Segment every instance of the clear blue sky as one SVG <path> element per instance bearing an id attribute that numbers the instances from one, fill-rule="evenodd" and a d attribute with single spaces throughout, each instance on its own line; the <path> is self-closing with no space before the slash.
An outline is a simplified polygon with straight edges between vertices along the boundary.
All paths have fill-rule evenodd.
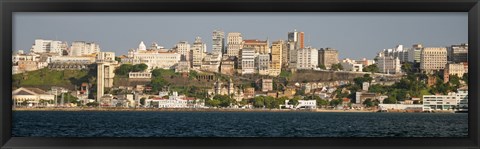
<path id="1" fill-rule="evenodd" d="M 340 58 L 373 58 L 379 50 L 393 48 L 400 43 L 409 48 L 416 43 L 421 43 L 425 46 L 448 46 L 454 44 L 467 43 L 468 29 L 468 16 L 467 12 L 397 13 L 346 13 L 320 12 L 298 13 L 287 12 L 277 13 L 196 13 L 179 12 L 131 13 L 99 13 L 95 12 L 79 13 L 15 12 L 13 18 L 13 50 L 21 49 L 29 51 L 36 38 L 67 41 L 70 45 L 71 41 L 90 41 L 99 43 L 102 51 L 114 51 L 118 55 L 126 54 L 129 49 L 138 47 L 139 41 L 144 41 L 148 48 L 153 41 L 167 48 L 173 47 L 178 41 L 185 40 L 192 44 L 196 36 L 200 36 L 207 45 L 207 50 L 211 51 L 212 30 L 220 29 L 226 32 L 242 32 L 244 39 L 268 39 L 272 41 L 280 39 L 287 40 L 287 33 L 295 29 L 305 32 L 306 44 L 316 48 L 332 47 L 340 51 Z"/>

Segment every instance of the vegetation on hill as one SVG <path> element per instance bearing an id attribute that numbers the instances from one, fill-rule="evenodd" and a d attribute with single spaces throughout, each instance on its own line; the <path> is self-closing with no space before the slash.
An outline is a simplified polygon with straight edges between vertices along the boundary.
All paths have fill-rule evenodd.
<path id="1" fill-rule="evenodd" d="M 36 87 L 44 89 L 48 89 L 52 86 L 67 87 L 65 88 L 74 89 L 75 85 L 79 86 L 84 82 L 94 83 L 96 80 L 96 70 L 52 70 L 47 68 L 43 68 L 35 71 L 32 71 L 19 74 L 12 75 L 12 83 L 13 87 Z"/>

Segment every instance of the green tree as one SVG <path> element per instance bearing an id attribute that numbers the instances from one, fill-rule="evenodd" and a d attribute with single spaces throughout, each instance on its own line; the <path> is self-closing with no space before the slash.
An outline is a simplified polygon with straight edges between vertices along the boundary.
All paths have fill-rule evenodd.
<path id="1" fill-rule="evenodd" d="M 326 66 L 322 64 L 321 64 L 317 67 L 324 70 L 326 70 Z"/>
<path id="2" fill-rule="evenodd" d="M 318 106 L 321 107 L 325 107 L 330 103 L 326 100 L 322 99 L 317 99 L 316 101 Z"/>
<path id="3" fill-rule="evenodd" d="M 221 101 L 217 100 L 213 100 L 211 99 L 206 101 L 206 105 L 212 107 L 218 107 L 221 103 Z"/>
<path id="4" fill-rule="evenodd" d="M 86 104 L 86 106 L 91 107 L 98 107 L 99 105 L 99 103 L 97 102 L 90 102 Z"/>
<path id="5" fill-rule="evenodd" d="M 380 72 L 380 71 L 377 65 L 376 64 L 372 64 L 372 65 L 367 66 L 363 68 L 364 73 L 365 72 L 369 72 L 376 73 Z"/>
<path id="6" fill-rule="evenodd" d="M 131 69 L 131 72 L 140 72 L 145 71 L 148 67 L 149 66 L 143 63 L 134 65 L 133 66 Z"/>
<path id="7" fill-rule="evenodd" d="M 120 75 L 124 76 L 128 75 L 128 73 L 132 71 L 133 67 L 133 65 L 131 64 L 123 64 L 121 65 L 114 71 L 116 75 Z"/>
<path id="8" fill-rule="evenodd" d="M 343 66 L 339 63 L 337 64 L 332 64 L 331 66 L 331 70 L 335 71 L 342 70 L 343 70 Z"/>
<path id="9" fill-rule="evenodd" d="M 468 73 L 465 73 L 462 78 L 463 81 L 467 84 L 468 84 Z"/>
<path id="10" fill-rule="evenodd" d="M 371 107 L 374 106 L 374 102 L 373 104 L 372 99 L 368 98 L 362 103 L 367 107 Z"/>
<path id="11" fill-rule="evenodd" d="M 115 57 L 115 61 L 116 61 L 120 63 L 121 62 L 121 58 L 119 57 Z"/>
<path id="12" fill-rule="evenodd" d="M 263 108 L 265 105 L 264 96 L 256 96 L 258 97 L 254 97 L 253 103 L 254 107 L 259 108 Z"/>
<path id="13" fill-rule="evenodd" d="M 384 105 L 385 104 L 393 104 L 397 103 L 397 100 L 395 98 L 391 98 L 389 97 L 383 100 Z"/>
<path id="14" fill-rule="evenodd" d="M 140 100 L 140 104 L 143 105 L 145 105 L 146 98 L 144 97 L 143 96 Z"/>

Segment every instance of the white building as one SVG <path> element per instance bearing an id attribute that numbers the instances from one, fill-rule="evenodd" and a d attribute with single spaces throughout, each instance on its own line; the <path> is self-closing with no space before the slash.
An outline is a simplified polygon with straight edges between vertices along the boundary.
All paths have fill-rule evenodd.
<path id="1" fill-rule="evenodd" d="M 225 40 L 224 36 L 225 36 L 223 31 L 218 30 L 214 30 L 213 32 L 212 39 L 212 53 L 220 53 L 220 55 L 223 55 L 225 46 Z"/>
<path id="2" fill-rule="evenodd" d="M 355 60 L 347 59 L 349 58 L 342 60 L 340 63 L 345 71 L 360 72 L 364 71 L 363 70 L 363 64 L 359 63 L 358 64 Z"/>
<path id="3" fill-rule="evenodd" d="M 152 73 L 148 72 L 129 72 L 129 78 L 134 79 L 148 79 L 152 78 Z"/>
<path id="4" fill-rule="evenodd" d="M 169 69 L 174 69 L 178 64 L 181 59 L 181 54 L 174 52 L 166 52 L 163 50 L 142 50 L 141 51 L 142 47 L 140 47 L 136 50 L 130 50 L 128 53 L 127 58 L 122 58 L 122 63 L 139 64 L 144 63 L 148 66 L 148 70 L 152 70 L 156 68 Z"/>
<path id="5" fill-rule="evenodd" d="M 425 111 L 438 110 L 468 110 L 468 91 L 463 91 L 461 90 L 457 92 L 451 92 L 447 94 L 449 95 L 423 95 L 423 110 Z"/>
<path id="6" fill-rule="evenodd" d="M 191 48 L 190 44 L 186 41 L 180 41 L 180 42 L 176 44 L 176 48 L 177 54 L 178 52 L 181 56 L 181 60 L 189 61 L 190 59 L 190 52 Z"/>
<path id="7" fill-rule="evenodd" d="M 401 64 L 399 59 L 392 56 L 385 56 L 383 52 L 380 52 L 377 56 L 377 66 L 379 69 L 381 73 L 390 74 L 394 74 L 401 73 Z"/>
<path id="8" fill-rule="evenodd" d="M 228 47 L 227 48 L 227 56 L 234 56 L 239 57 L 239 52 L 243 47 L 243 39 L 241 33 L 237 32 L 230 32 L 229 34 L 228 32 L 227 43 Z"/>
<path id="9" fill-rule="evenodd" d="M 100 52 L 100 48 L 98 44 L 92 42 L 78 41 L 74 41 L 71 46 L 69 55 L 72 56 L 80 56 L 96 54 L 96 53 Z"/>
<path id="10" fill-rule="evenodd" d="M 299 49 L 297 52 L 297 69 L 312 69 L 317 67 L 318 65 L 318 50 L 314 48 L 308 47 L 307 48 Z"/>
<path id="11" fill-rule="evenodd" d="M 247 48 L 240 51 L 242 51 L 241 60 L 242 69 L 241 74 L 251 74 L 255 73 L 255 50 L 252 48 Z"/>
<path id="12" fill-rule="evenodd" d="M 289 100 L 285 100 L 286 106 L 286 108 L 299 109 L 316 109 L 317 107 L 316 100 L 298 100 L 299 104 L 296 106 L 292 105 L 288 105 Z"/>
<path id="13" fill-rule="evenodd" d="M 426 47 L 422 49 L 421 54 L 420 65 L 420 69 L 424 72 L 426 72 L 439 71 L 444 69 L 447 63 L 447 49 L 444 47 Z"/>
<path id="14" fill-rule="evenodd" d="M 46 40 L 40 39 L 36 39 L 35 42 L 30 51 L 36 53 L 58 53 L 58 55 L 62 55 L 63 53 L 63 51 L 67 51 L 68 47 L 68 45 L 66 42 L 62 41 Z"/>
<path id="15" fill-rule="evenodd" d="M 408 49 L 408 62 L 420 63 L 421 57 L 421 52 L 423 48 L 424 47 L 420 44 L 416 44 L 414 45 L 413 46 L 413 47 Z"/>
<path id="16" fill-rule="evenodd" d="M 162 98 L 156 98 L 144 100 L 147 107 L 153 107 L 157 106 L 159 108 L 202 108 L 204 107 L 204 103 L 199 101 L 194 98 L 184 97 L 186 96 L 181 95 L 179 96 L 177 92 L 172 92 L 174 93 L 167 98 L 160 97 Z"/>
<path id="17" fill-rule="evenodd" d="M 16 106 L 23 106 L 21 105 L 25 103 L 28 105 L 22 105 L 25 106 L 33 107 L 38 106 L 50 106 L 52 105 L 56 95 L 50 94 L 40 89 L 36 88 L 26 88 L 22 87 L 12 91 L 12 95 L 13 105 Z"/>
<path id="18" fill-rule="evenodd" d="M 221 61 L 221 53 L 209 53 L 208 55 L 207 53 L 202 62 L 201 68 L 199 69 L 211 72 L 219 72 L 219 69 Z"/>
<path id="19" fill-rule="evenodd" d="M 255 59 L 256 64 L 256 68 L 257 68 L 259 74 L 262 75 L 268 75 L 269 73 L 270 56 L 269 54 L 259 54 L 257 55 L 256 56 L 256 61 Z"/>
<path id="20" fill-rule="evenodd" d="M 202 64 L 202 62 L 205 56 L 206 50 L 206 44 L 203 43 L 200 37 L 196 37 L 193 46 L 191 47 L 192 53 L 192 67 L 195 68 L 200 68 Z"/>

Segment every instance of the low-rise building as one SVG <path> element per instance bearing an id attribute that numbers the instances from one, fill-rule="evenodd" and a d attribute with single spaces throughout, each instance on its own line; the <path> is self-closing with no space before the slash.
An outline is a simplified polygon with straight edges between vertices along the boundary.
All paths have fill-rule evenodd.
<path id="1" fill-rule="evenodd" d="M 129 78 L 132 79 L 151 79 L 152 77 L 152 73 L 148 72 L 129 72 Z"/>
<path id="2" fill-rule="evenodd" d="M 271 79 L 262 79 L 262 92 L 266 92 L 274 90 L 273 89 L 273 80 Z"/>
<path id="3" fill-rule="evenodd" d="M 423 95 L 423 110 L 425 111 L 440 110 L 458 110 L 467 111 L 468 109 L 468 91 L 464 90 L 461 90 L 457 92 L 451 92 L 446 95 Z"/>
<path id="4" fill-rule="evenodd" d="M 220 73 L 228 75 L 234 75 L 235 71 L 235 67 L 237 60 L 237 58 L 233 56 L 227 57 L 229 56 L 225 56 L 222 60 L 220 71 Z"/>
<path id="5" fill-rule="evenodd" d="M 42 106 L 53 106 L 54 104 L 55 95 L 51 94 L 48 93 L 38 88 L 27 88 L 21 87 L 11 92 L 13 93 L 12 94 L 12 98 L 14 107 L 23 106 L 33 107 Z"/>

